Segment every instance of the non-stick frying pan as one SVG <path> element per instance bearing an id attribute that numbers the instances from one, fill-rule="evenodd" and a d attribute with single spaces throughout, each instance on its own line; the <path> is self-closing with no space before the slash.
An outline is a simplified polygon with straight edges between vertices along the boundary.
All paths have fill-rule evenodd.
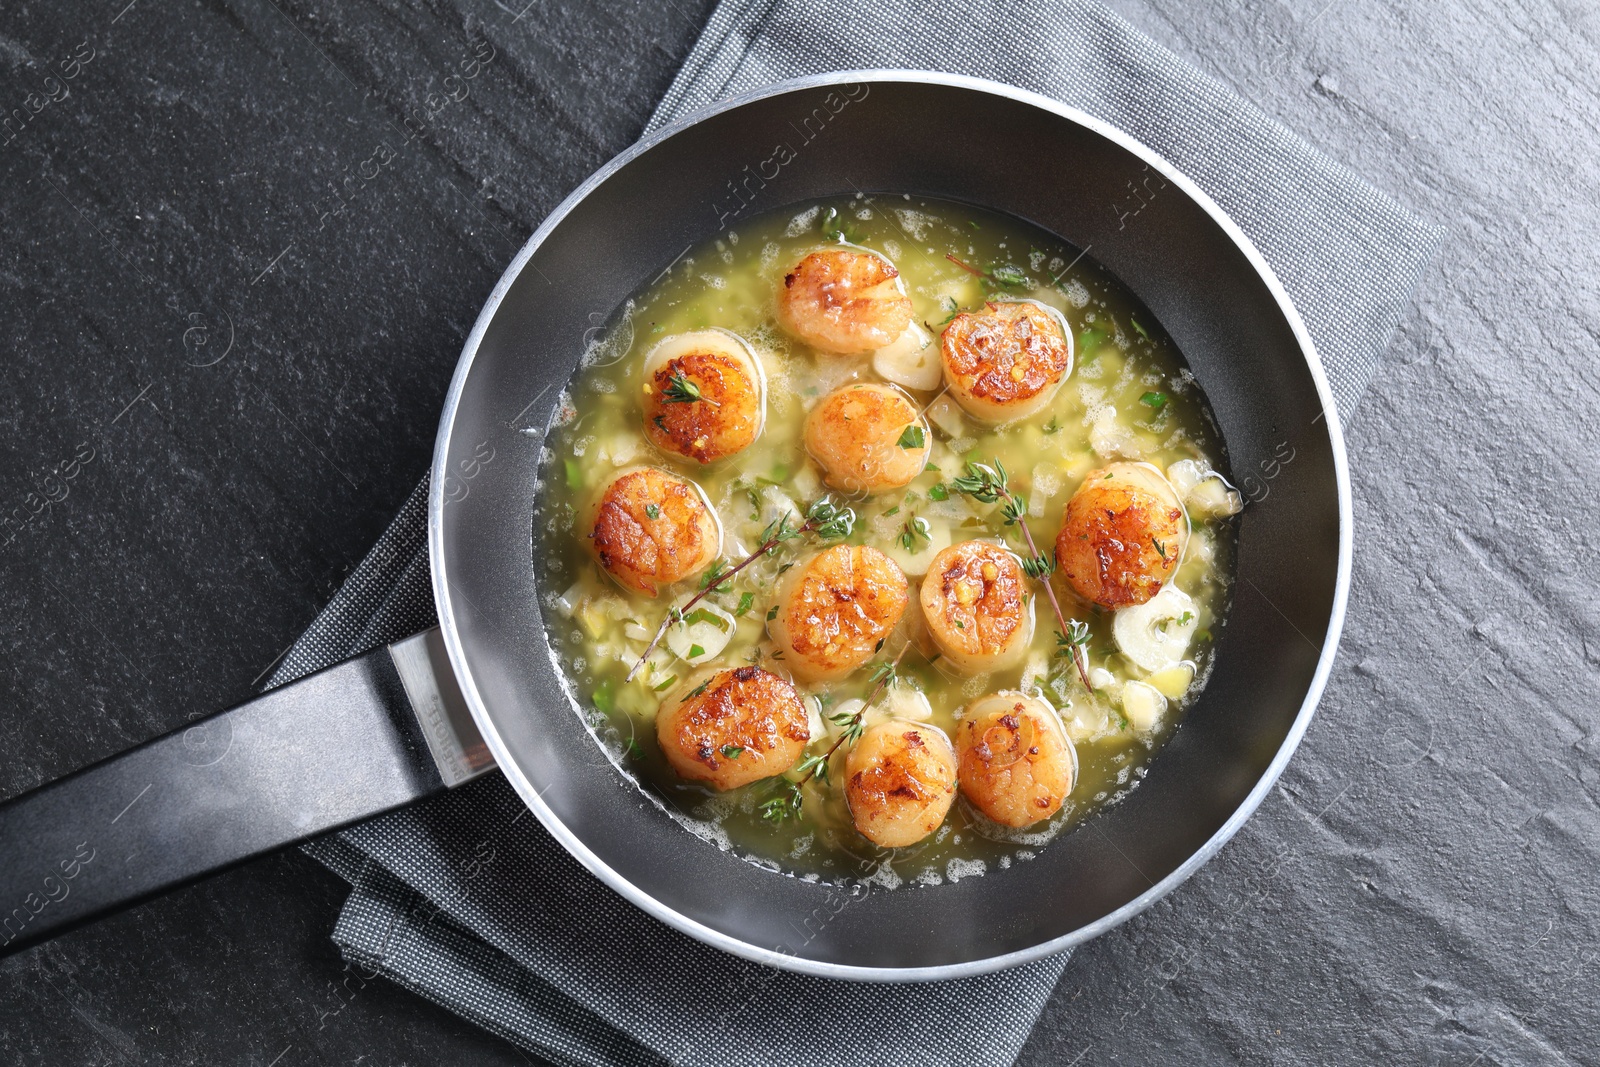
<path id="1" fill-rule="evenodd" d="M 446 401 L 431 475 L 429 543 L 440 628 L 332 668 L 0 805 L 0 938 L 7 952 L 234 863 L 414 800 L 498 766 L 545 827 L 600 879 L 653 915 L 700 939 L 751 959 L 814 974 L 870 980 L 969 975 L 1065 949 L 1124 921 L 1177 885 L 1217 851 L 1265 796 L 1305 730 L 1335 653 L 1350 567 L 1349 487 L 1330 395 L 1302 323 L 1259 252 L 1213 202 L 1165 161 L 1111 127 L 1041 97 L 975 79 L 907 72 L 868 72 L 802 79 L 746 96 L 673 126 L 630 149 L 586 182 L 539 228 L 496 286 L 467 342 Z M 596 325 L 691 245 L 757 211 L 851 191 L 918 194 L 974 203 L 1031 220 L 1084 249 L 1129 286 L 1167 329 L 1206 391 L 1249 504 L 1240 519 L 1234 596 L 1209 683 L 1135 791 L 1022 864 L 950 884 L 853 894 L 764 870 L 689 835 L 610 763 L 564 692 L 545 636 L 535 492 L 545 426 Z"/>

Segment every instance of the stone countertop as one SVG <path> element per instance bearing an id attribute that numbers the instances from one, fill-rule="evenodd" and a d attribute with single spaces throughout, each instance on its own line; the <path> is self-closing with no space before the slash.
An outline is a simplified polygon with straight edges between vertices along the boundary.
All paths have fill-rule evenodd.
<path id="1" fill-rule="evenodd" d="M 220 0 L 174 5 L 122 0 L 65 8 L 26 0 L 0 13 L 0 94 L 10 119 L 1 148 L 0 418 L 0 691 L 0 795 L 9 796 L 246 697 L 376 538 L 425 467 L 447 378 L 484 295 L 541 217 L 589 172 L 636 137 L 710 10 L 705 0 L 649 5 L 613 0 L 443 0 L 424 11 L 352 0 Z M 1164 902 L 1076 953 L 1021 1060 L 1022 1064 L 1600 1063 L 1600 933 L 1593 873 L 1600 833 L 1590 694 L 1600 663 L 1600 602 L 1580 561 L 1600 507 L 1569 484 L 1600 460 L 1596 190 L 1600 13 L 1577 4 L 1489 9 L 1455 0 L 1400 9 L 1352 0 L 1289 6 L 1255 0 L 1113 0 L 1128 19 L 1450 233 L 1380 376 L 1348 423 L 1358 547 L 1344 643 L 1318 717 L 1278 789 L 1221 855 Z M 390 984 L 350 982 L 327 935 L 346 886 L 296 851 L 260 860 L 0 963 L 0 1062 L 24 1064 L 517 1064 L 535 1061 L 510 1045 Z"/>

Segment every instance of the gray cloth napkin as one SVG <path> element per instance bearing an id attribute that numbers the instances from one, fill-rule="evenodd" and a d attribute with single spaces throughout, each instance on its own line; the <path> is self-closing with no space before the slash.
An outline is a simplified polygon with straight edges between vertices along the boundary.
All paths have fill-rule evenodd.
<path id="1" fill-rule="evenodd" d="M 559 1064 L 782 1064 L 786 1067 L 862 1064 L 1011 1064 L 1066 963 L 1062 956 L 989 976 L 945 983 L 866 987 L 799 976 L 744 962 L 701 945 L 641 913 L 587 873 L 550 838 L 497 773 L 451 793 L 315 842 L 307 850 L 353 885 L 332 936 L 363 977 L 381 974 Z M 1319 348 L 1341 411 L 1353 410 L 1440 234 L 1097 4 L 1028 0 L 1006 5 L 950 0 L 924 13 L 908 0 L 863 7 L 840 0 L 725 0 L 651 120 L 651 129 L 722 97 L 782 78 L 834 68 L 923 67 L 991 77 L 1050 95 L 1125 129 L 1166 156 L 1204 187 L 1250 234 L 1292 294 Z M 428 573 L 424 483 L 273 676 L 273 686 L 435 623 Z"/>

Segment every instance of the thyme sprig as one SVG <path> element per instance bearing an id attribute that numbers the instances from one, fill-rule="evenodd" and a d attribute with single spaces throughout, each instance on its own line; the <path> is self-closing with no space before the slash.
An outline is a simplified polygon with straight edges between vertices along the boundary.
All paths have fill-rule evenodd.
<path id="1" fill-rule="evenodd" d="M 876 684 L 860 708 L 853 713 L 836 713 L 829 716 L 829 721 L 842 728 L 840 735 L 825 753 L 807 758 L 796 767 L 803 775 L 796 784 L 796 788 L 802 787 L 814 777 L 821 781 L 827 781 L 828 762 L 836 751 L 847 742 L 852 743 L 859 739 L 864 731 L 864 717 L 888 688 L 899 684 L 898 665 L 912 644 L 908 641 L 891 661 L 881 662 L 874 667 L 868 678 Z"/>
<path id="2" fill-rule="evenodd" d="M 853 509 L 836 505 L 831 496 L 823 496 L 807 508 L 804 522 L 797 525 L 793 513 L 789 512 L 774 520 L 764 529 L 759 546 L 732 568 L 724 570 L 719 560 L 699 591 L 685 604 L 670 608 L 645 650 L 626 676 L 625 681 L 631 681 L 659 644 L 671 624 L 684 621 L 690 611 L 702 600 L 713 592 L 728 589 L 733 578 L 741 571 L 783 543 L 809 534 L 825 541 L 842 539 L 849 536 L 857 519 Z"/>
<path id="3" fill-rule="evenodd" d="M 680 371 L 674 371 L 669 378 L 668 384 L 663 391 L 663 403 L 691 403 L 703 401 L 715 407 L 721 407 L 720 403 L 704 395 L 700 386 Z"/>
<path id="4" fill-rule="evenodd" d="M 966 474 L 950 480 L 951 487 L 983 503 L 1001 502 L 1005 525 L 1019 527 L 1029 554 L 1021 563 L 1026 574 L 1043 584 L 1059 626 L 1058 645 L 1068 650 L 1082 682 L 1088 691 L 1094 691 L 1089 678 L 1085 648 L 1088 638 L 1086 625 L 1075 619 L 1069 624 L 1061 608 L 1050 579 L 1058 563 L 1054 554 L 1046 556 L 1039 551 L 1024 518 L 1027 511 L 1027 498 L 1009 488 L 1007 471 L 997 457 L 992 465 L 969 461 Z"/>

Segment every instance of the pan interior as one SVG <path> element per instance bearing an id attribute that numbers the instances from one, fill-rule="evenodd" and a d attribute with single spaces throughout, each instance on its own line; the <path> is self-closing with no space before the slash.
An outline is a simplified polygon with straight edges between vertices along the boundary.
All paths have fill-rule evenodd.
<path id="1" fill-rule="evenodd" d="M 1308 350 L 1280 293 L 1226 225 L 1154 159 L 1082 119 L 970 83 L 887 79 L 788 88 L 717 112 L 626 157 L 548 223 L 501 286 L 468 346 L 439 445 L 433 517 L 436 583 L 455 662 L 506 773 L 558 838 L 618 889 L 678 927 L 735 951 L 802 970 L 858 977 L 967 972 L 1075 943 L 1152 898 L 1152 891 L 1204 855 L 1299 734 L 1340 609 L 1342 523 L 1340 461 Z M 1204 388 L 1242 484 L 1259 486 L 1240 521 L 1236 565 L 1241 582 L 1206 688 L 1139 788 L 1095 820 L 1094 833 L 1073 833 L 1005 872 L 910 892 L 850 892 L 762 870 L 692 839 L 618 774 L 572 709 L 544 637 L 542 570 L 531 537 L 545 427 L 581 353 L 615 307 L 684 249 L 751 212 L 856 190 L 885 190 L 974 203 L 1030 221 L 1095 254 L 1162 322 Z"/>

